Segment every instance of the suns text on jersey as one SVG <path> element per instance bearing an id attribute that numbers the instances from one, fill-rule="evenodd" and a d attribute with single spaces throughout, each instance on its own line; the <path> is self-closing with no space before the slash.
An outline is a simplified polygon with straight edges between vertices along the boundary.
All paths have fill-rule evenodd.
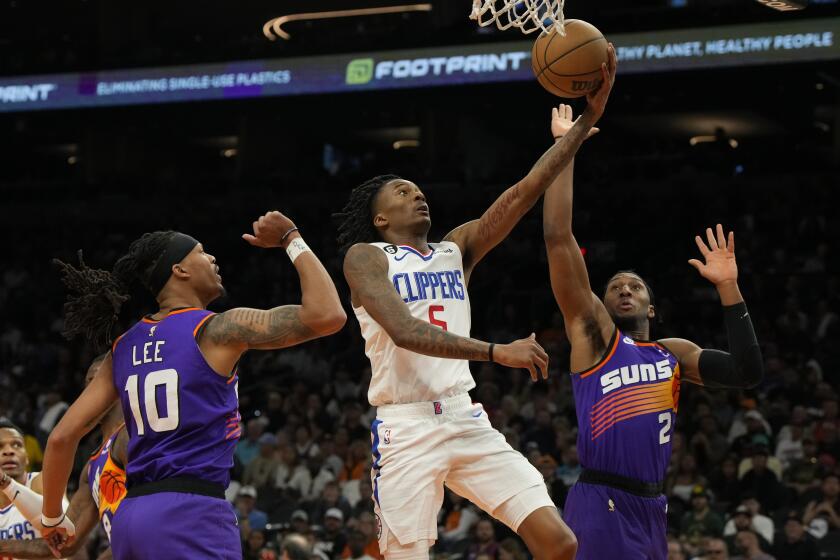
<path id="1" fill-rule="evenodd" d="M 452 299 L 465 300 L 465 292 L 462 280 L 463 276 L 461 269 L 450 270 L 425 272 L 401 273 L 394 274 L 392 280 L 397 291 L 406 303 L 422 300 Z"/>
<path id="2" fill-rule="evenodd" d="M 667 380 L 673 376 L 673 371 L 670 361 L 666 359 L 651 363 L 646 363 L 634 364 L 617 368 L 602 375 L 600 379 L 602 395 L 625 386 L 643 382 Z"/>

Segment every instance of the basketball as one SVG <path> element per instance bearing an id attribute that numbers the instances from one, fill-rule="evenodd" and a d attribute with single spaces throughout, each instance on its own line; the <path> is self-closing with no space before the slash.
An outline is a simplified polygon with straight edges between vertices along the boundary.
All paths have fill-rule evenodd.
<path id="1" fill-rule="evenodd" d="M 532 51 L 532 69 L 540 84 L 548 91 L 557 96 L 567 98 L 578 98 L 598 88 L 601 81 L 601 64 L 607 62 L 607 41 L 598 29 L 585 21 L 570 19 L 565 22 L 566 37 L 561 35 L 552 29 L 550 33 L 542 33 L 535 42 Z"/>
<path id="2" fill-rule="evenodd" d="M 107 470 L 102 473 L 101 477 L 100 488 L 102 493 L 102 497 L 110 504 L 116 504 L 125 492 L 126 489 L 124 481 L 122 480 L 112 472 Z"/>

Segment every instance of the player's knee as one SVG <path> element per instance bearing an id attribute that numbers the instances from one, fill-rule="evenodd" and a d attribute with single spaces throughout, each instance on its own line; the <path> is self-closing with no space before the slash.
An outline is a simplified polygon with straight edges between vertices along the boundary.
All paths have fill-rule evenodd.
<path id="1" fill-rule="evenodd" d="M 559 515 L 555 522 L 550 524 L 550 527 L 540 532 L 536 539 L 535 546 L 536 550 L 531 551 L 538 560 L 574 560 L 578 546 L 577 540 L 574 534 L 568 526 L 560 520 Z"/>
<path id="2" fill-rule="evenodd" d="M 576 555 L 578 544 L 576 537 L 572 531 L 567 526 L 561 527 L 558 535 L 557 554 L 555 558 L 557 560 L 573 560 Z"/>
<path id="3" fill-rule="evenodd" d="M 426 539 L 403 545 L 401 545 L 394 539 L 389 538 L 388 547 L 384 555 L 386 560 L 428 560 L 429 556 L 429 549 L 432 543 Z"/>

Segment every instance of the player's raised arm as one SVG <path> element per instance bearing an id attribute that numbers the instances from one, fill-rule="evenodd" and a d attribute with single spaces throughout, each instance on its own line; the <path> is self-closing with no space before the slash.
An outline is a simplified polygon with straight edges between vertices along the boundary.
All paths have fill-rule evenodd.
<path id="1" fill-rule="evenodd" d="M 253 234 L 244 234 L 243 238 L 253 246 L 265 248 L 284 248 L 291 258 L 300 278 L 302 296 L 300 305 L 286 305 L 267 310 L 244 308 L 231 309 L 212 318 L 200 336 L 199 343 L 209 362 L 219 371 L 230 371 L 243 353 L 248 350 L 264 350 L 279 349 L 335 333 L 343 327 L 346 317 L 332 279 L 315 254 L 308 248 L 291 220 L 279 212 L 275 211 L 266 214 L 253 223 Z"/>
<path id="2" fill-rule="evenodd" d="M 446 358 L 479 361 L 493 361 L 509 367 L 529 369 L 533 380 L 538 378 L 537 367 L 546 377 L 548 369 L 548 356 L 532 336 L 509 344 L 495 344 L 456 335 L 412 316 L 388 277 L 388 265 L 386 257 L 379 248 L 365 244 L 356 244 L 348 250 L 344 263 L 344 273 L 349 285 L 356 306 L 362 306 L 387 333 L 397 346 L 421 354 Z"/>
<path id="3" fill-rule="evenodd" d="M 700 236 L 696 236 L 695 241 L 704 260 L 692 259 L 688 261 L 705 278 L 715 285 L 721 299 L 730 352 L 701 348 L 693 342 L 682 339 L 667 339 L 660 341 L 678 357 L 684 379 L 690 382 L 711 387 L 752 388 L 760 383 L 764 375 L 762 355 L 746 305 L 737 283 L 738 272 L 735 251 L 734 231 L 725 236 L 722 225 L 718 224 L 714 231 L 708 227 L 706 231 L 707 244 Z"/>
<path id="4" fill-rule="evenodd" d="M 574 162 L 572 161 L 558 176 L 546 193 L 543 214 L 543 225 L 552 291 L 564 317 L 568 337 L 572 345 L 572 370 L 578 370 L 591 365 L 592 361 L 604 348 L 614 328 L 614 324 L 599 298 L 592 293 L 587 269 L 580 248 L 572 231 Z M 572 108 L 567 105 L 562 105 L 553 112 L 552 132 L 555 137 L 565 135 L 567 131 L 572 130 Z"/>
<path id="5" fill-rule="evenodd" d="M 585 111 L 564 136 L 544 153 L 525 177 L 500 195 L 497 199 L 479 219 L 467 223 L 450 232 L 444 239 L 458 244 L 463 255 L 465 272 L 468 278 L 475 265 L 494 247 L 507 237 L 515 225 L 546 191 L 562 170 L 569 165 L 582 143 L 591 133 L 591 129 L 603 113 L 615 78 L 616 66 L 615 50 L 610 43 L 608 55 L 609 63 L 602 67 L 603 83 L 597 92 L 588 96 L 589 103 Z"/>

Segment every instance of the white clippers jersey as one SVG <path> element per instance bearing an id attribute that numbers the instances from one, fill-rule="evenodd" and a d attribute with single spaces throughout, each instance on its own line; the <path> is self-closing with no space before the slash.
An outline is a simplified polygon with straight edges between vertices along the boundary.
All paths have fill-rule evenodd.
<path id="1" fill-rule="evenodd" d="M 430 244 L 431 252 L 425 255 L 412 247 L 380 243 L 371 243 L 385 252 L 389 262 L 388 276 L 413 316 L 460 336 L 469 337 L 471 324 L 471 313 L 460 249 L 453 241 Z M 360 324 L 362 334 L 366 341 L 365 352 L 371 362 L 372 377 L 367 397 L 373 406 L 440 400 L 447 397 L 465 393 L 475 386 L 467 361 L 422 355 L 397 347 L 383 328 L 360 306 L 353 309 Z"/>

